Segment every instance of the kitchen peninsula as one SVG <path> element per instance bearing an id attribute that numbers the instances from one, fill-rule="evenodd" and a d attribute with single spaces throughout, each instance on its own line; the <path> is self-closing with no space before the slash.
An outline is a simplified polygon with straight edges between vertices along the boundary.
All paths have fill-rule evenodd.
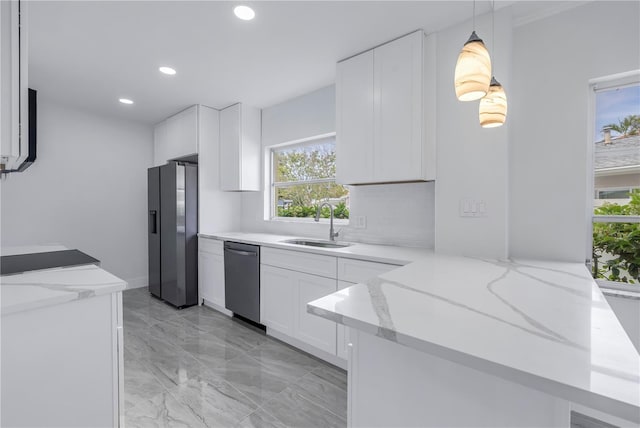
<path id="1" fill-rule="evenodd" d="M 92 263 L 81 265 L 26 271 L 0 277 L 2 346 L 2 426 L 61 426 L 76 427 L 121 425 L 123 367 L 122 316 L 122 292 L 127 283 Z M 65 246 L 49 246 L 2 248 L 2 255 L 41 254 L 55 255 L 66 251 Z M 81 253 L 89 259 L 96 260 Z"/>
<path id="2" fill-rule="evenodd" d="M 636 426 L 640 421 L 640 357 L 584 265 L 573 263 L 529 261 L 501 261 L 431 254 L 415 262 L 309 303 L 308 312 L 350 327 L 349 384 L 349 426 L 569 426 L 573 411 L 618 426 Z"/>

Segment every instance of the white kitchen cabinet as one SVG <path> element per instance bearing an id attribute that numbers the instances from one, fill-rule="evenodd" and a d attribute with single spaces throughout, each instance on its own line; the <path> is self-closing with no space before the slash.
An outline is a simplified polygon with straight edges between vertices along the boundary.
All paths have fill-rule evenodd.
<path id="1" fill-rule="evenodd" d="M 336 339 L 336 354 L 338 357 L 346 360 L 348 357 L 349 331 L 348 327 L 341 324 L 337 324 Z M 338 290 L 341 290 L 350 286 L 354 285 L 354 283 L 343 281 L 338 280 Z"/>
<path id="2" fill-rule="evenodd" d="M 28 81 L 28 60 L 27 1 L 0 1 L 0 170 L 9 171 L 19 167 L 28 156 L 28 119 L 29 115 L 28 102 L 29 98 Z"/>
<path id="3" fill-rule="evenodd" d="M 228 107 L 220 111 L 220 188 L 225 191 L 260 191 L 261 153 L 261 113 L 259 109 L 239 103 Z"/>
<path id="4" fill-rule="evenodd" d="M 1 322 L 2 330 L 2 381 L 1 390 L 2 406 L 1 425 L 9 427 L 124 427 L 123 352 L 122 291 L 100 295 L 8 314 L 3 313 Z"/>
<path id="5" fill-rule="evenodd" d="M 374 54 L 373 49 L 337 64 L 336 99 L 336 123 L 337 129 L 336 162 L 336 181 L 342 183 L 360 183 L 369 181 L 373 175 L 374 160 L 372 147 L 374 126 Z"/>
<path id="6" fill-rule="evenodd" d="M 154 128 L 154 166 L 164 165 L 169 160 L 198 153 L 198 105 L 194 105 L 172 116 L 157 124 Z"/>
<path id="7" fill-rule="evenodd" d="M 336 352 L 336 323 L 315 316 L 307 313 L 307 303 L 336 291 L 336 257 L 320 255 L 302 252 L 263 247 L 261 251 L 261 322 L 270 330 L 280 333 L 277 337 L 296 346 L 300 343 L 313 347 L 304 349 L 313 353 L 315 348 L 334 357 Z M 324 357 L 321 353 L 316 355 Z"/>
<path id="8" fill-rule="evenodd" d="M 261 279 L 260 284 L 261 323 L 265 325 L 268 329 L 273 329 L 286 335 L 292 337 L 294 336 L 294 322 L 296 306 L 295 295 L 295 283 L 294 272 L 284 269 L 262 264 L 260 272 Z"/>
<path id="9" fill-rule="evenodd" d="M 435 180 L 435 36 L 425 37 L 424 33 L 420 30 L 338 63 L 337 68 L 336 91 L 337 161 L 336 180 L 342 184 L 361 184 Z"/>
<path id="10" fill-rule="evenodd" d="M 222 312 L 230 315 L 232 313 L 226 310 L 225 305 L 225 282 L 223 241 L 203 237 L 199 237 L 198 276 L 198 284 L 199 298 L 204 300 L 205 304 L 214 308 Z"/>
<path id="11" fill-rule="evenodd" d="M 328 353 L 336 355 L 336 323 L 313 315 L 307 312 L 307 303 L 335 292 L 336 290 L 336 280 L 303 273 L 294 272 L 293 276 L 295 281 L 294 286 L 297 293 L 296 318 L 294 325 L 294 337 Z"/>

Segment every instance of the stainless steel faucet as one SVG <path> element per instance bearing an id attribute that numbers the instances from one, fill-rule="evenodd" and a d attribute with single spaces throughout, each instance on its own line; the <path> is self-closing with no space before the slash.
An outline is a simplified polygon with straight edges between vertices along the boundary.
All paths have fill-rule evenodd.
<path id="1" fill-rule="evenodd" d="M 318 206 L 317 212 L 315 218 L 315 222 L 319 222 L 321 211 L 324 206 L 328 206 L 330 209 L 330 226 L 329 237 L 330 241 L 335 241 L 335 238 L 339 236 L 339 232 L 334 232 L 334 227 L 333 223 L 334 217 L 334 207 L 330 204 L 326 202 L 324 202 Z"/>

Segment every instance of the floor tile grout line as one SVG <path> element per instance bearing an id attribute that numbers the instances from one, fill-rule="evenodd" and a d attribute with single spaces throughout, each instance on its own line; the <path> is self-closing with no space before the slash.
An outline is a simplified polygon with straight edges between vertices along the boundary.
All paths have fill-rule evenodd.
<path id="1" fill-rule="evenodd" d="M 322 405 L 316 402 L 312 401 L 308 398 L 298 392 L 297 392 L 300 397 L 306 401 L 315 405 L 332 414 L 333 415 L 346 422 L 346 418 L 341 417 L 343 416 L 338 415 L 334 412 Z"/>

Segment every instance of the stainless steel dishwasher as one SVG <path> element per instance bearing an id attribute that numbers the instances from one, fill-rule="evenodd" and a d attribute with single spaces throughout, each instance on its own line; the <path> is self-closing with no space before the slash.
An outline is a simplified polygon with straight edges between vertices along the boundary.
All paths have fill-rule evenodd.
<path id="1" fill-rule="evenodd" d="M 259 324 L 260 322 L 260 246 L 225 241 L 224 246 L 225 286 L 225 307 L 235 314 Z"/>

